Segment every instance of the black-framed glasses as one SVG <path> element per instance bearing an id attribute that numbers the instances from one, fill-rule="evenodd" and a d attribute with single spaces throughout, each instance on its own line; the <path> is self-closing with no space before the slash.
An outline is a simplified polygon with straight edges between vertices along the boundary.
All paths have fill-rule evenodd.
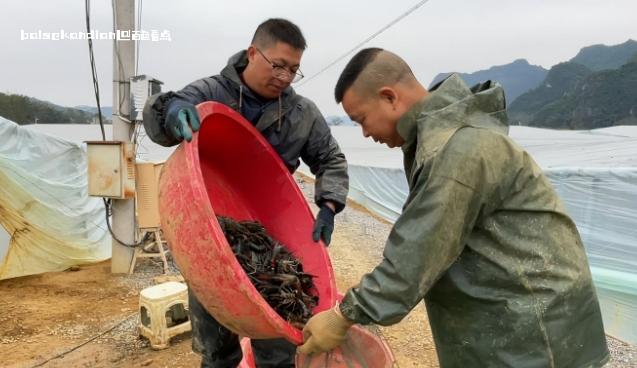
<path id="1" fill-rule="evenodd" d="M 275 78 L 285 80 L 291 80 L 291 83 L 295 83 L 299 81 L 304 77 L 303 73 L 299 70 L 293 71 L 287 68 L 286 66 L 277 64 L 269 60 L 262 52 L 262 51 L 255 47 L 255 48 L 259 53 L 272 67 L 272 73 Z"/>

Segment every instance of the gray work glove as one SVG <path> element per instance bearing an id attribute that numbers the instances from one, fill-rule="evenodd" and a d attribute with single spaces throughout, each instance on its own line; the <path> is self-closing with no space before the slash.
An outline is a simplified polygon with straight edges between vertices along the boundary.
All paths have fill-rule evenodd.
<path id="1" fill-rule="evenodd" d="M 174 100 L 168 105 L 165 123 L 165 128 L 166 134 L 180 142 L 184 140 L 184 139 L 189 142 L 192 140 L 193 132 L 199 131 L 200 123 L 196 108 L 193 104 L 179 100 Z"/>
<path id="2" fill-rule="evenodd" d="M 327 205 L 323 204 L 320 209 L 318 214 L 316 218 L 313 230 L 313 240 L 317 243 L 321 237 L 327 247 L 330 243 L 332 234 L 334 229 L 334 220 L 335 212 L 330 208 Z"/>

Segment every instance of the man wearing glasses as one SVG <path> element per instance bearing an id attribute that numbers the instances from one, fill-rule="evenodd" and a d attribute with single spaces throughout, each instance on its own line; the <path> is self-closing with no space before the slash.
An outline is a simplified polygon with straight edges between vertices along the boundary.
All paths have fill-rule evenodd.
<path id="1" fill-rule="evenodd" d="M 330 242 L 333 229 L 334 215 L 344 209 L 348 188 L 347 162 L 318 108 L 308 99 L 297 94 L 290 85 L 304 77 L 299 68 L 302 55 L 306 47 L 306 42 L 300 30 L 295 24 L 283 19 L 269 19 L 258 26 L 250 46 L 230 58 L 227 65 L 220 74 L 195 81 L 180 91 L 157 94 L 148 99 L 144 112 L 144 126 L 149 137 L 155 142 L 164 146 L 173 146 L 184 140 L 191 141 L 193 131 L 199 130 L 200 122 L 195 105 L 207 101 L 221 102 L 236 110 L 256 127 L 277 152 L 291 173 L 297 169 L 302 158 L 316 177 L 315 200 L 319 210 L 312 235 L 315 241 L 323 240 L 326 245 Z M 242 358 L 238 337 L 222 326 L 204 309 L 191 292 L 189 298 L 193 337 L 193 350 L 202 355 L 202 367 L 236 367 Z M 282 339 L 269 340 L 256 340 L 252 342 L 258 367 L 293 367 L 296 347 Z"/>

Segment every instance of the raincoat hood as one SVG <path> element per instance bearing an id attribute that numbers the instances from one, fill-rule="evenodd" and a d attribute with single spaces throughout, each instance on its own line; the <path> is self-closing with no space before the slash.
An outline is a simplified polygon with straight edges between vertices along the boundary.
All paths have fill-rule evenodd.
<path id="1" fill-rule="evenodd" d="M 499 83 L 488 81 L 469 88 L 457 74 L 453 74 L 433 87 L 425 98 L 413 106 L 399 121 L 397 128 L 398 132 L 405 141 L 404 148 L 408 149 L 416 144 L 416 137 L 423 146 L 433 150 L 445 142 L 434 139 L 438 132 L 448 137 L 459 128 L 465 126 L 471 126 L 492 129 L 502 134 L 508 135 L 508 121 L 504 91 Z M 470 123 L 467 119 L 457 119 L 457 116 L 464 115 L 481 115 L 479 119 L 472 119 Z"/>

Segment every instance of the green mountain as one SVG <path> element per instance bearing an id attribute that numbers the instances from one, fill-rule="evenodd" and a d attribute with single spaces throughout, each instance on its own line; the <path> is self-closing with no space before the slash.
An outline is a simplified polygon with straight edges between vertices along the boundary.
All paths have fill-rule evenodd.
<path id="1" fill-rule="evenodd" d="M 541 85 L 521 95 L 509 105 L 508 110 L 512 125 L 520 121 L 522 125 L 538 125 L 533 124 L 535 116 L 540 111 L 544 110 L 556 113 L 553 104 L 563 98 L 574 94 L 577 83 L 592 73 L 590 69 L 580 64 L 569 62 L 565 62 L 556 65 L 550 69 L 545 79 Z M 540 121 L 539 125 L 544 125 Z"/>
<path id="2" fill-rule="evenodd" d="M 582 65 L 570 62 L 559 64 L 551 69 L 546 79 L 541 86 L 519 97 L 509 108 L 509 114 L 512 124 L 516 124 L 563 129 L 591 129 L 619 125 L 637 125 L 637 60 L 632 60 L 618 69 L 610 70 L 593 71 Z"/>
<path id="3" fill-rule="evenodd" d="M 498 81 L 503 87 L 508 101 L 513 101 L 521 94 L 539 85 L 547 74 L 547 70 L 540 66 L 530 65 L 526 59 L 518 59 L 509 64 L 494 66 L 486 70 L 482 70 L 471 73 L 459 73 L 459 76 L 470 86 L 489 80 Z M 434 85 L 448 76 L 453 73 L 439 73 L 433 80 L 430 86 Z"/>
<path id="4" fill-rule="evenodd" d="M 96 113 L 84 111 L 74 108 L 63 107 L 52 103 L 21 95 L 9 94 L 0 93 L 0 116 L 20 124 L 32 124 L 37 122 L 39 124 L 86 124 L 91 123 L 96 115 Z"/>
<path id="5" fill-rule="evenodd" d="M 550 69 L 544 81 L 537 87 L 519 96 L 508 108 L 511 124 L 515 124 L 562 129 L 590 129 L 618 125 L 637 125 L 637 42 L 629 40 L 623 44 L 611 46 L 597 45 L 586 47 L 580 50 L 578 54 L 568 62 L 558 64 Z"/>
<path id="6" fill-rule="evenodd" d="M 572 62 L 581 64 L 594 71 L 597 71 L 611 69 L 617 69 L 635 57 L 637 57 L 637 41 L 631 40 L 629 40 L 621 44 L 611 46 L 601 45 L 595 45 L 583 48 L 579 52 L 575 57 L 570 60 Z"/>
<path id="7" fill-rule="evenodd" d="M 631 62 L 624 65 L 617 70 L 605 70 L 592 74 L 577 86 L 577 93 L 574 97 L 575 102 L 570 123 L 572 129 L 590 129 L 618 125 L 637 125 L 637 62 Z"/>

